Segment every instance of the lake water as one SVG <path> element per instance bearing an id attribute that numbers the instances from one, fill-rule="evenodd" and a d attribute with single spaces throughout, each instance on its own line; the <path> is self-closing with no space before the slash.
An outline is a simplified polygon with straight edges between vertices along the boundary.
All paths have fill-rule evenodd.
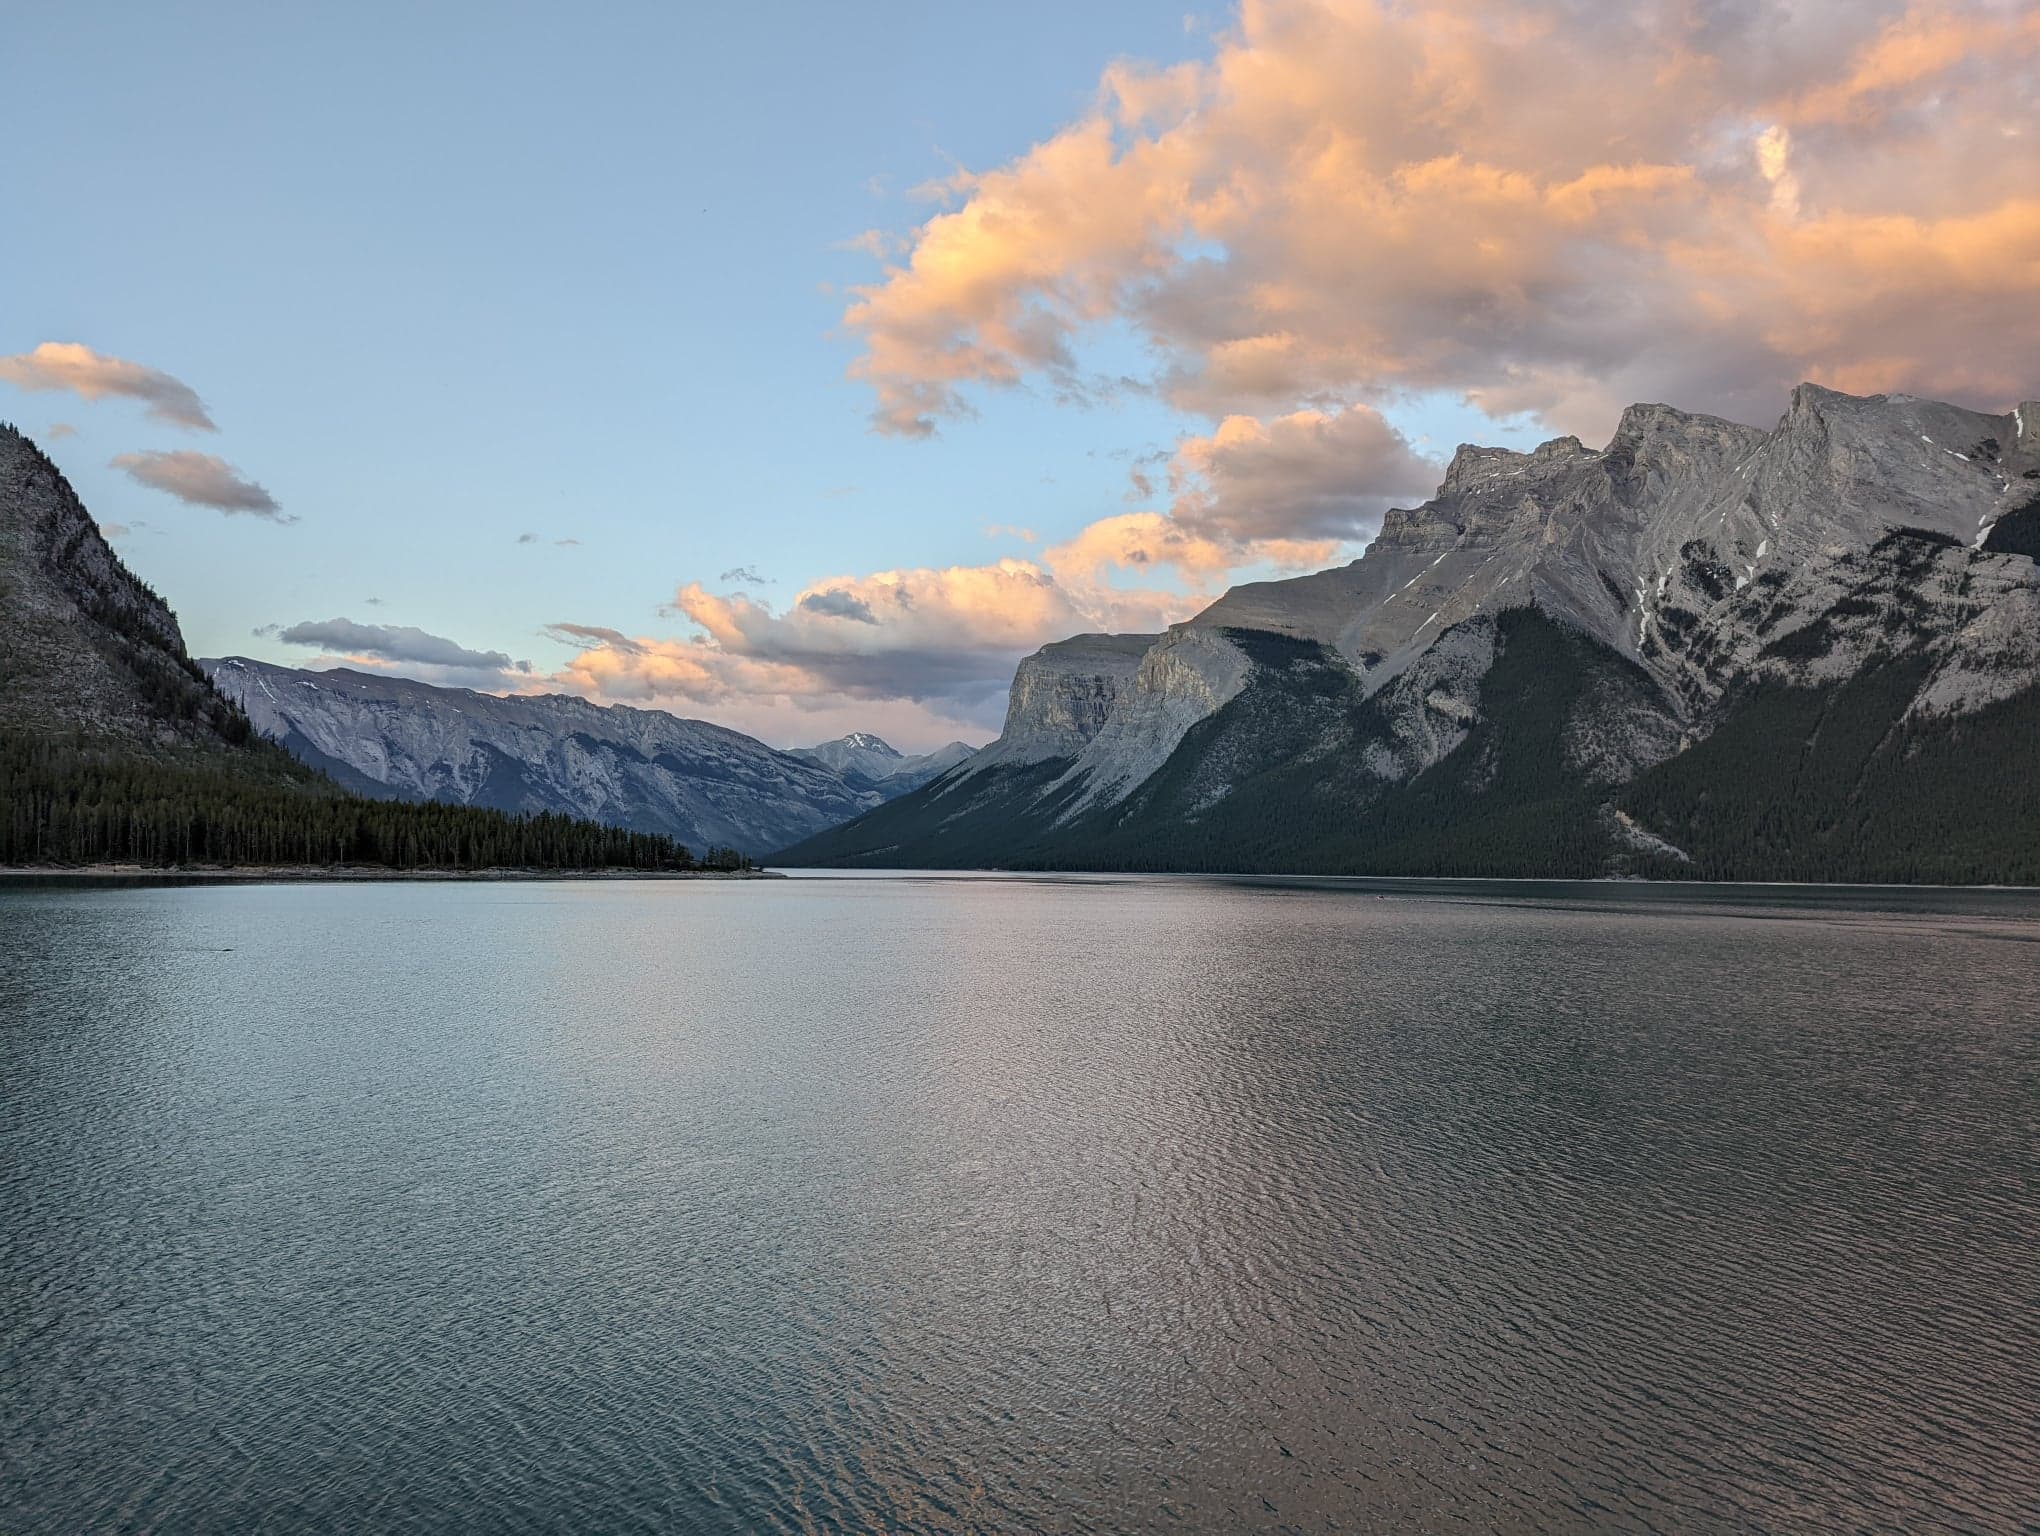
<path id="1" fill-rule="evenodd" d="M 2008 894 L 965 878 L 693 883 L 306 885 L 0 891 L 1 1531 L 1600 1530 L 2034 1530 L 2040 1506 L 2040 898 Z"/>

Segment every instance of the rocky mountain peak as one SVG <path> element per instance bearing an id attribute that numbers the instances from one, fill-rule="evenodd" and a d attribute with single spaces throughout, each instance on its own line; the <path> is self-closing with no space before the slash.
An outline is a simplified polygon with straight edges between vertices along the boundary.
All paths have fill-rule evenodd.
<path id="1" fill-rule="evenodd" d="M 902 755 L 887 742 L 873 734 L 862 732 L 852 732 L 839 739 L 843 745 L 862 751 L 877 753 L 892 757 L 898 757 Z"/>
<path id="2" fill-rule="evenodd" d="M 1547 867 L 1554 848 L 1600 846 L 1615 869 L 1642 850 L 1691 865 L 1685 840 L 1767 878 L 1787 852 L 1815 879 L 1944 868 L 1965 879 L 2003 870 L 2002 804 L 2034 806 L 2025 765 L 2040 689 L 2040 405 L 2028 401 L 2000 416 L 1902 395 L 1856 397 L 1808 383 L 1769 431 L 1653 403 L 1630 407 L 1603 451 L 1561 437 L 1529 451 L 1462 445 L 1430 502 L 1390 512 L 1361 559 L 1307 576 L 1240 584 L 1133 660 L 1141 638 L 1086 636 L 1028 658 L 1015 681 L 1006 735 L 921 801 L 905 797 L 811 848 L 826 859 L 913 864 L 1126 860 L 1126 867 L 1401 869 Z M 1544 835 L 1550 806 L 1578 791 L 1580 819 L 1536 857 L 1498 851 Z M 1618 798 L 1689 753 L 1708 767 L 1666 769 L 1684 799 Z M 1957 795 L 1915 793 L 1915 748 L 1943 763 Z M 1800 817 L 1806 836 L 1790 851 L 1772 842 L 1769 823 Z M 1896 863 L 1861 863 L 1879 838 L 1906 849 Z M 1972 757 L 1994 791 L 1967 793 Z M 1804 811 L 1801 793 L 1843 797 Z M 1463 833 L 1485 805 L 1498 819 Z"/>
<path id="3" fill-rule="evenodd" d="M 1656 451 L 1689 450 L 1696 446 L 1730 442 L 1747 452 L 1765 435 L 1760 429 L 1705 414 L 1687 411 L 1662 403 L 1637 403 L 1624 409 L 1606 450 L 1607 455 L 1643 460 Z"/>
<path id="4" fill-rule="evenodd" d="M 856 731 L 812 747 L 793 749 L 793 755 L 826 766 L 854 790 L 889 797 L 909 791 L 970 757 L 975 750 L 956 742 L 927 754 L 909 755 L 900 752 L 881 738 L 869 732 Z"/>
<path id="5" fill-rule="evenodd" d="M 1438 490 L 1442 496 L 1491 479 L 1521 465 L 1528 456 L 1508 448 L 1470 444 L 1462 444 L 1457 447 Z"/>

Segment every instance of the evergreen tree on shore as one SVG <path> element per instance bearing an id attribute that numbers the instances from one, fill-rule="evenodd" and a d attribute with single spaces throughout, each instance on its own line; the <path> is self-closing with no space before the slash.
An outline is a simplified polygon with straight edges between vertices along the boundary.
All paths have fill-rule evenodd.
<path id="1" fill-rule="evenodd" d="M 148 866 L 367 866 L 394 870 L 575 869 L 657 872 L 748 869 L 750 861 L 732 849 L 716 849 L 702 862 L 672 839 L 547 813 L 527 816 L 444 804 L 368 800 L 346 794 L 266 743 L 251 742 L 242 761 L 216 752 L 146 755 L 91 744 L 8 733 L 0 737 L 0 864 L 21 865 L 132 863 Z"/>

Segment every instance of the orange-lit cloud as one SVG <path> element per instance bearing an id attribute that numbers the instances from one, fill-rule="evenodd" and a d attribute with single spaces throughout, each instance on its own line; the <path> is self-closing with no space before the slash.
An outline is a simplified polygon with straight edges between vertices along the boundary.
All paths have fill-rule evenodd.
<path id="1" fill-rule="evenodd" d="M 81 343 L 43 342 L 30 352 L 0 358 L 0 379 L 30 391 L 64 390 L 90 401 L 110 396 L 133 398 L 145 402 L 149 417 L 188 429 L 217 431 L 200 397 L 188 385 L 166 373 L 123 359 L 101 355 Z"/>
<path id="2" fill-rule="evenodd" d="M 1188 437 L 1178 444 L 1169 472 L 1174 519 L 1190 529 L 1239 541 L 1346 540 L 1372 536 L 1388 506 L 1425 499 L 1439 480 L 1440 466 L 1418 454 L 1398 431 L 1369 406 L 1354 406 L 1341 410 L 1303 409 L 1265 421 L 1240 415 L 1226 417 L 1210 435 Z"/>
<path id="3" fill-rule="evenodd" d="M 562 624 L 575 656 L 541 685 L 709 714 L 783 743 L 874 727 L 910 747 L 987 734 L 1020 654 L 1082 630 L 1153 630 L 1190 615 L 1243 569 L 1321 567 L 1370 536 L 1386 506 L 1421 500 L 1437 472 L 1378 410 L 1418 391 L 1452 391 L 1500 417 L 1526 411 L 1596 441 L 1629 401 L 1658 399 L 1763 422 L 1801 377 L 1859 391 L 1899 388 L 1992 404 L 2032 394 L 2040 351 L 2040 18 L 2011 0 L 1642 0 L 1245 0 L 1206 58 L 1165 69 L 1119 64 L 1104 71 L 1093 107 L 1003 166 L 959 171 L 932 190 L 946 205 L 914 229 L 859 238 L 882 273 L 855 293 L 844 315 L 882 431 L 918 437 L 1019 385 L 1079 399 L 1101 390 L 1088 349 L 1105 332 L 1143 339 L 1151 362 L 1138 384 L 1202 423 L 1132 473 L 1128 509 L 995 563 L 830 577 L 775 603 L 688 583 L 676 593 L 677 638 Z"/>
<path id="4" fill-rule="evenodd" d="M 676 592 L 673 610 L 697 632 L 685 638 L 632 635 L 595 625 L 555 624 L 552 636 L 579 649 L 546 683 L 605 700 L 701 710 L 782 743 L 823 738 L 825 722 L 883 721 L 908 744 L 935 745 L 957 736 L 982 741 L 998 723 L 1016 659 L 1045 643 L 1087 630 L 1156 630 L 1197 610 L 1209 597 L 1177 591 L 1116 588 L 1097 576 L 1125 546 L 1091 549 L 1073 541 L 1033 561 L 1006 558 L 986 565 L 904 570 L 826 579 L 809 585 L 781 610 L 743 593 L 714 593 L 693 582 Z"/>
<path id="5" fill-rule="evenodd" d="M 1084 631 L 1155 632 L 1203 608 L 1244 566 L 1313 569 L 1334 561 L 1344 544 L 1372 535 L 1387 504 L 1427 494 L 1439 475 L 1377 411 L 1360 406 L 1335 411 L 1301 410 L 1265 423 L 1241 416 L 1179 444 L 1168 464 L 1169 504 L 1102 517 L 1031 558 L 823 579 L 798 592 L 782 611 L 744 592 L 714 593 L 693 582 L 678 589 L 672 608 L 698 632 L 690 638 L 654 638 L 581 623 L 555 625 L 551 634 L 579 652 L 551 681 L 591 696 L 702 708 L 783 741 L 808 739 L 818 712 L 853 721 L 858 709 L 884 703 L 904 739 L 931 745 L 960 734 L 978 738 L 999 719 L 1015 661 L 1042 644 Z"/>
<path id="6" fill-rule="evenodd" d="M 1178 406 L 1205 416 L 1269 418 L 1421 390 L 1456 390 L 1495 412 L 1537 411 L 1555 426 L 1597 437 L 1630 399 L 1661 399 L 1763 420 L 1789 385 L 1806 376 L 1997 402 L 2031 390 L 2040 343 L 2040 270 L 2031 231 L 2040 203 L 2040 11 L 2008 0 L 1803 0 L 1796 4 L 1589 3 L 1582 0 L 1248 0 L 1207 59 L 1162 70 L 1122 64 L 1105 71 L 1093 109 L 1008 164 L 948 179 L 954 205 L 924 222 L 845 312 L 881 430 L 915 436 L 971 411 L 986 392 L 1032 380 L 1082 393 L 1086 342 L 1108 322 L 1130 326 L 1152 346 L 1152 383 Z"/>

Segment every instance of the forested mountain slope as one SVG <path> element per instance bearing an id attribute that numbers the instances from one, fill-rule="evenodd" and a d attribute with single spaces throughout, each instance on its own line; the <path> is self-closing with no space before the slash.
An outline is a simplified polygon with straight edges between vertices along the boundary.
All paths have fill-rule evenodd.
<path id="1" fill-rule="evenodd" d="M 842 822 L 881 802 L 883 795 L 799 754 L 778 751 L 741 732 L 653 709 L 607 706 L 562 694 L 492 695 L 351 668 L 310 671 L 232 656 L 200 663 L 218 690 L 241 707 L 261 734 L 359 794 L 533 813 L 548 812 L 676 838 L 692 846 L 728 845 L 759 853 Z"/>
<path id="2" fill-rule="evenodd" d="M 353 796 L 257 736 L 242 710 L 216 692 L 186 652 L 174 614 L 114 554 L 60 471 L 31 441 L 10 427 L 0 427 L 0 864 L 131 862 L 147 864 L 359 864 L 408 869 L 497 867 L 675 869 L 693 867 L 694 855 L 671 840 L 554 816 L 519 817 L 455 807 L 378 803 Z"/>

